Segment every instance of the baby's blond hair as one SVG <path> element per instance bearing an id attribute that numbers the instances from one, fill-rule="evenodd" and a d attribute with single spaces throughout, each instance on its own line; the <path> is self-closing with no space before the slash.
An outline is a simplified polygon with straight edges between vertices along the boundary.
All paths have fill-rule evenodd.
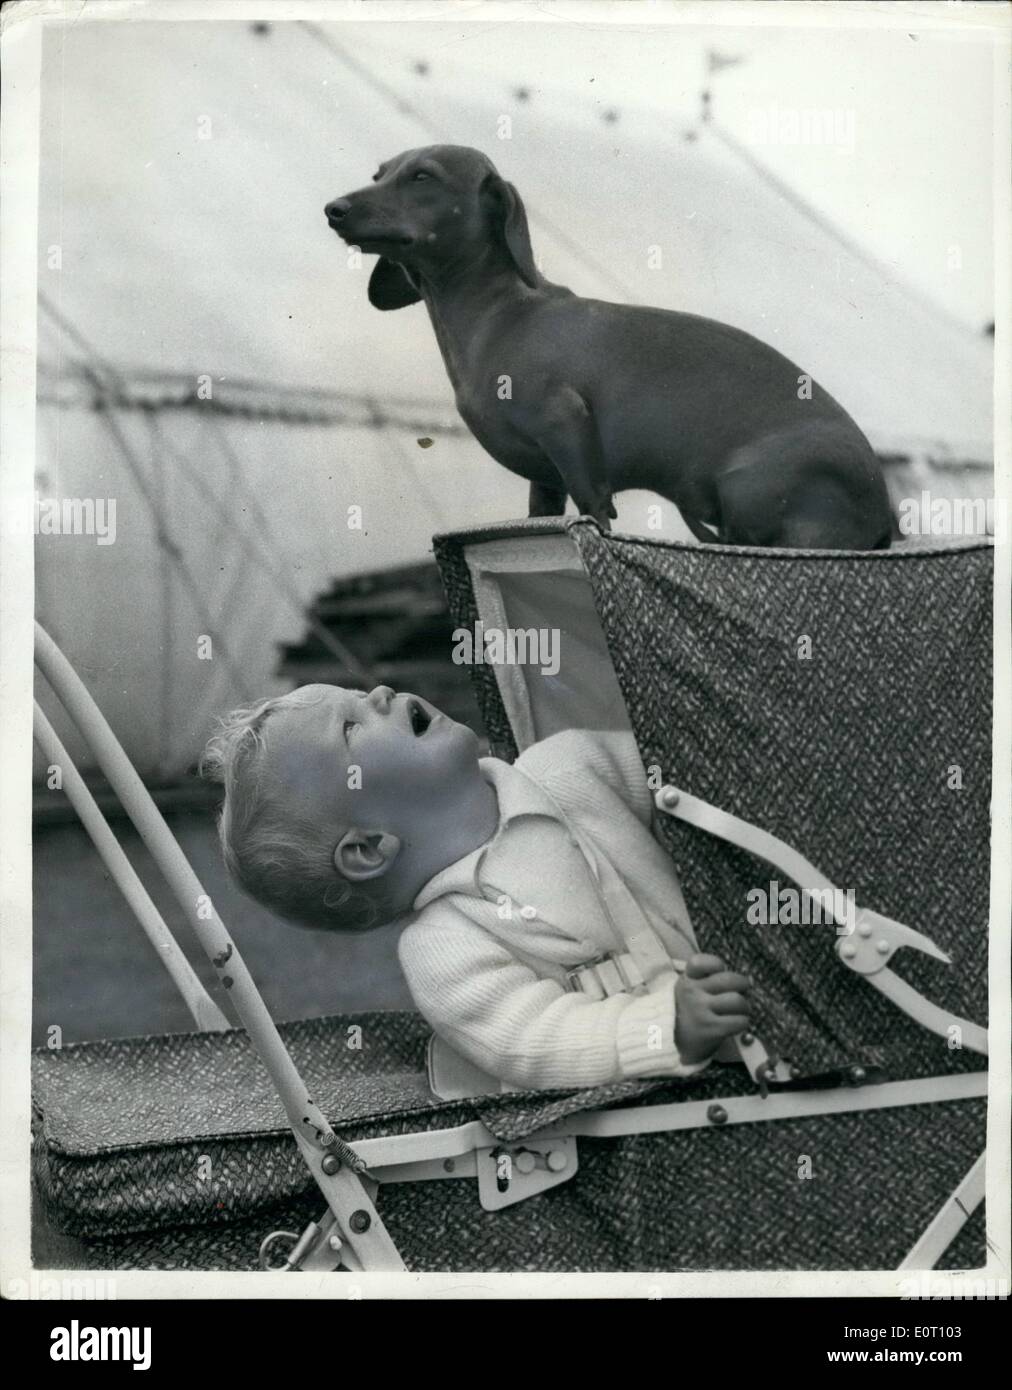
<path id="1" fill-rule="evenodd" d="M 332 856 L 343 829 L 322 826 L 315 821 L 277 812 L 264 779 L 268 721 L 275 712 L 317 703 L 323 696 L 310 687 L 262 700 L 226 715 L 209 741 L 200 762 L 200 774 L 224 785 L 225 797 L 217 825 L 227 871 L 245 892 L 286 919 L 308 926 L 364 931 L 384 921 L 384 895 L 382 883 L 354 884 L 340 877 Z"/>

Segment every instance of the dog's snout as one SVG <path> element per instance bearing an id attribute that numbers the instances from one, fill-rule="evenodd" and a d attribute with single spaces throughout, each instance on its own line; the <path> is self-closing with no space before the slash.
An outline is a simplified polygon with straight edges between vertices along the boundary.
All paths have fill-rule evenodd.
<path id="1" fill-rule="evenodd" d="M 350 200 L 346 198 L 337 198 L 328 203 L 325 207 L 325 213 L 328 219 L 338 221 L 342 219 L 348 212 L 351 206 Z"/>

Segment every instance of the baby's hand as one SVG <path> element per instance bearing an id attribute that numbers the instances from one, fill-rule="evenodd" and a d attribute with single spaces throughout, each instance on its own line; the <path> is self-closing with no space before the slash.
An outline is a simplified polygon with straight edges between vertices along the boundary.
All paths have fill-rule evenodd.
<path id="1" fill-rule="evenodd" d="M 682 1061 L 688 1064 L 700 1062 L 712 1054 L 726 1037 L 748 1030 L 750 1024 L 748 994 L 750 982 L 744 975 L 726 970 L 723 960 L 714 955 L 696 954 L 687 960 L 686 971 L 679 978 L 675 986 L 676 1023 L 675 1042 Z"/>

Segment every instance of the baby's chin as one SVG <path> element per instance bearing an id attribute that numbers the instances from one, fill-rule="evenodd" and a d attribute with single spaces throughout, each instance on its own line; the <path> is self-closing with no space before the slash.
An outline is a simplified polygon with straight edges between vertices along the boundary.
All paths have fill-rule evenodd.
<path id="1" fill-rule="evenodd" d="M 480 745 L 478 736 L 468 725 L 451 720 L 448 716 L 443 716 L 445 723 L 439 728 L 432 732 L 437 736 L 441 736 L 452 742 L 460 751 L 461 756 L 467 759 L 470 763 L 477 764 Z"/>
<path id="2" fill-rule="evenodd" d="M 445 718 L 445 724 L 437 730 L 433 730 L 433 737 L 440 740 L 440 760 L 444 765 L 448 773 L 471 778 L 479 771 L 481 748 L 479 737 L 470 726 Z"/>

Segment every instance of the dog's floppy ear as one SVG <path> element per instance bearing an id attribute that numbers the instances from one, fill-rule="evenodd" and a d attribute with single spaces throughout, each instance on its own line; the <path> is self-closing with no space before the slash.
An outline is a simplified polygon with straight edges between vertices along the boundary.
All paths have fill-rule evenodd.
<path id="1" fill-rule="evenodd" d="M 501 178 L 497 173 L 491 173 L 486 178 L 484 188 L 492 200 L 495 220 L 505 245 L 521 277 L 532 288 L 542 282 L 534 260 L 526 213 L 521 198 L 514 186 Z"/>
<path id="2" fill-rule="evenodd" d="M 402 265 L 382 257 L 378 261 L 371 274 L 368 289 L 368 297 L 372 305 L 380 310 L 393 310 L 409 306 L 420 301 L 421 295 L 416 284 Z"/>

